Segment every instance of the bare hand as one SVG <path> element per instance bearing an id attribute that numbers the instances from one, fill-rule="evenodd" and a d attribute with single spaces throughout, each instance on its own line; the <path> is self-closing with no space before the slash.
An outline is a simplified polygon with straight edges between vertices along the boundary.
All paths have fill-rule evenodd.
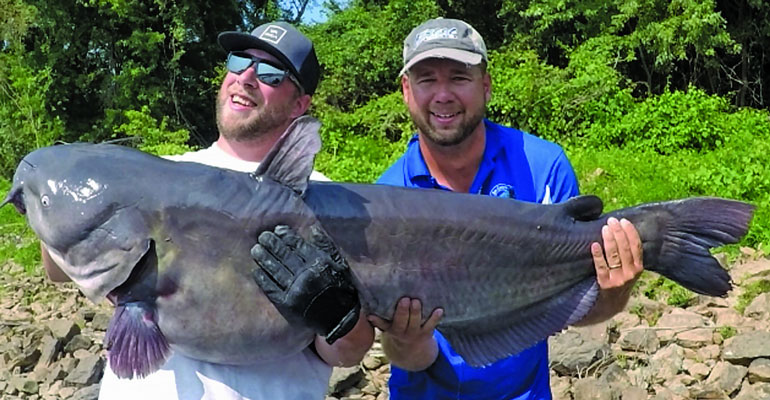
<path id="1" fill-rule="evenodd" d="M 643 270 L 643 259 L 642 244 L 638 233 L 634 226 L 626 219 L 619 221 L 615 218 L 609 218 L 606 225 L 602 228 L 603 248 L 597 243 L 593 243 L 591 248 L 597 275 L 598 284 L 603 291 L 610 290 L 621 290 L 630 289 Z"/>
<path id="2" fill-rule="evenodd" d="M 433 332 L 443 315 L 443 310 L 439 308 L 433 311 L 428 319 L 423 324 L 422 317 L 422 306 L 420 300 L 403 297 L 397 304 L 392 323 L 371 314 L 368 319 L 371 324 L 383 331 L 382 341 L 383 349 L 390 359 L 392 364 L 409 371 L 419 371 L 427 368 L 437 359 L 439 350 L 437 342 L 433 336 Z"/>
<path id="3" fill-rule="evenodd" d="M 405 297 L 399 300 L 391 323 L 375 315 L 370 315 L 368 319 L 370 323 L 385 333 L 391 336 L 391 339 L 404 344 L 421 342 L 431 338 L 434 330 L 440 321 L 443 314 L 443 309 L 437 308 L 423 324 L 422 319 L 422 306 L 419 299 L 412 299 Z"/>

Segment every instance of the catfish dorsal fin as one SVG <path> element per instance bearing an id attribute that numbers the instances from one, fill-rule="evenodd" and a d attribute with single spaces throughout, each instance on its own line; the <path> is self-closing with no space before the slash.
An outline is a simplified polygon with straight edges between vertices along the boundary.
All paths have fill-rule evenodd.
<path id="1" fill-rule="evenodd" d="M 564 209 L 567 215 L 579 221 L 591 221 L 600 217 L 603 210 L 603 203 L 599 197 L 592 195 L 584 195 L 580 196 L 574 197 L 563 203 Z"/>
<path id="2" fill-rule="evenodd" d="M 314 159 L 321 147 L 321 141 L 319 133 L 320 123 L 317 119 L 309 116 L 302 116 L 294 120 L 284 133 L 276 142 L 253 174 L 260 176 L 267 176 L 291 188 L 299 194 L 304 194 L 307 187 L 309 178 L 313 170 Z"/>

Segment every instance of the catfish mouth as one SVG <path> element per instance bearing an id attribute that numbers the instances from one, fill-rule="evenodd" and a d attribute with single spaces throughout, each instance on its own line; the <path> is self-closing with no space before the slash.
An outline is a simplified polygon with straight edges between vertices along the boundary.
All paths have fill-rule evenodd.
<path id="1" fill-rule="evenodd" d="M 157 276 L 157 255 L 154 240 L 150 240 L 150 245 L 148 249 L 133 268 L 128 278 L 121 284 L 107 294 L 107 298 L 115 307 L 123 304 L 136 301 L 146 301 L 155 297 L 154 288 L 155 277 Z"/>

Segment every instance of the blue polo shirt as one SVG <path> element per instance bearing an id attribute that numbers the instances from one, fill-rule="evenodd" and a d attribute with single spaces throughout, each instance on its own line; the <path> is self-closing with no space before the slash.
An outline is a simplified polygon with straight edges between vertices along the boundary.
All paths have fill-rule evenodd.
<path id="1" fill-rule="evenodd" d="M 549 380 L 547 345 L 545 340 L 522 352 L 484 367 L 476 368 L 467 365 L 438 331 L 433 331 L 439 347 L 438 359 L 427 370 L 412 373 L 392 365 L 389 386 L 391 399 L 463 399 L 470 400 L 551 399 Z M 469 192 L 547 204 L 561 202 L 578 194 L 578 183 L 571 165 L 560 146 L 515 129 L 495 124 L 485 119 L 486 139 L 484 155 Z M 390 167 L 379 179 L 378 183 L 399 186 L 449 190 L 432 177 L 420 152 L 417 134 L 410 140 L 405 154 Z"/>

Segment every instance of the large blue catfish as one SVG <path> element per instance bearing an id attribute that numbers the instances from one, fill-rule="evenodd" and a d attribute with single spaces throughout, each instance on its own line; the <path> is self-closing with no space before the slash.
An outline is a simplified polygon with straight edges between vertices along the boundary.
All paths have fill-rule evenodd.
<path id="1" fill-rule="evenodd" d="M 401 296 L 421 298 L 426 312 L 441 306 L 446 312 L 439 328 L 462 356 L 473 365 L 483 365 L 518 352 L 581 319 L 594 304 L 598 290 L 589 244 L 601 239 L 601 228 L 610 215 L 633 221 L 643 241 L 645 266 L 699 293 L 722 297 L 731 288 L 729 276 L 709 253 L 709 248 L 738 241 L 746 232 L 754 207 L 746 203 L 716 198 L 696 198 L 641 205 L 602 215 L 602 202 L 594 196 L 579 197 L 558 205 L 540 205 L 493 197 L 375 185 L 307 182 L 320 144 L 317 122 L 306 116 L 296 121 L 254 173 L 241 173 L 198 164 L 168 161 L 130 148 L 101 144 L 60 145 L 36 150 L 21 160 L 5 203 L 14 203 L 66 274 L 95 302 L 107 297 L 117 307 L 106 336 L 111 367 L 121 377 L 144 376 L 160 367 L 171 349 L 209 362 L 237 364 L 276 360 L 304 349 L 315 337 L 309 328 L 287 322 L 252 280 L 250 251 L 259 233 L 285 223 L 306 235 L 312 225 L 321 226 L 333 239 L 350 264 L 364 310 L 388 319 Z"/>

